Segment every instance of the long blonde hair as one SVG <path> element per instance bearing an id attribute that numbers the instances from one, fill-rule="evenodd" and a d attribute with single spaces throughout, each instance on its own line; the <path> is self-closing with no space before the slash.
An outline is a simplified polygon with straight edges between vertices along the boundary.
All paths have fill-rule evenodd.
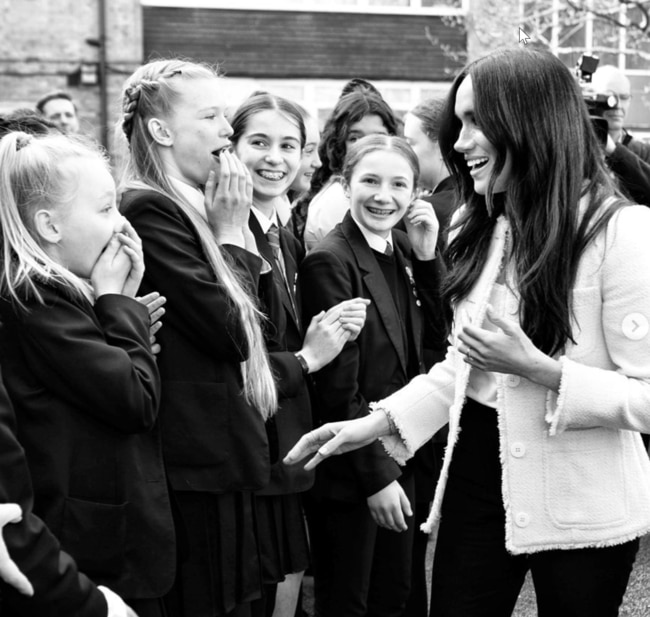
<path id="1" fill-rule="evenodd" d="M 224 288 L 236 308 L 248 342 L 249 358 L 241 364 L 244 396 L 249 403 L 256 407 L 265 419 L 277 410 L 277 392 L 264 342 L 260 323 L 263 317 L 235 271 L 228 265 L 208 223 L 186 200 L 168 180 L 157 145 L 146 126 L 150 118 L 171 116 L 175 104 L 182 93 L 183 81 L 191 79 L 218 78 L 218 72 L 206 65 L 172 59 L 151 62 L 141 67 L 126 81 L 123 91 L 123 114 L 117 129 L 128 141 L 129 152 L 120 184 L 121 189 L 142 187 L 142 183 L 173 200 L 190 220 L 198 232 L 202 247 L 216 278 Z"/>
<path id="2" fill-rule="evenodd" d="M 81 161 L 94 157 L 108 169 L 108 164 L 104 155 L 92 142 L 77 137 L 54 135 L 36 137 L 20 131 L 6 134 L 0 141 L 0 221 L 2 249 L 2 264 L 0 276 L 0 292 L 24 307 L 25 298 L 31 297 L 44 302 L 36 282 L 40 281 L 61 286 L 77 297 L 83 296 L 92 301 L 92 288 L 88 283 L 51 258 L 41 246 L 34 224 L 34 215 L 38 210 L 63 207 L 73 198 L 78 186 L 70 182 L 69 175 L 63 173 L 62 166 L 74 157 Z"/>

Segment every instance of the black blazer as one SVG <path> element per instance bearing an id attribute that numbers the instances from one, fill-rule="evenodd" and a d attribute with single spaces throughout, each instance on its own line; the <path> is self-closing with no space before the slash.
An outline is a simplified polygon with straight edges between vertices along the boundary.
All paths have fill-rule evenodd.
<path id="1" fill-rule="evenodd" d="M 46 305 L 28 300 L 28 312 L 14 306 L 8 299 L 0 302 L 3 327 L 0 331 L 0 351 L 5 383 L 16 412 L 18 437 L 24 448 L 33 481 L 34 513 L 41 517 L 78 565 L 94 582 L 106 585 L 126 599 L 160 597 L 169 590 L 174 579 L 176 559 L 174 530 L 161 453 L 160 435 L 156 424 L 160 383 L 154 357 L 150 350 L 148 309 L 135 300 L 121 295 L 106 294 L 92 305 L 85 299 L 71 299 L 69 292 L 44 284 L 40 289 Z"/>
<path id="2" fill-rule="evenodd" d="M 84 617 L 106 617 L 107 609 L 103 594 L 83 575 L 79 573 L 72 558 L 61 550 L 58 542 L 45 525 L 33 512 L 33 498 L 31 480 L 24 452 L 16 437 L 16 421 L 13 408 L 0 377 L 0 503 L 19 503 L 23 511 L 22 522 L 4 526 L 3 536 L 11 556 L 33 585 L 35 593 L 33 597 L 27 597 L 0 581 L 0 615 L 8 617 L 58 617 L 63 614 Z"/>
<path id="3" fill-rule="evenodd" d="M 269 453 L 264 423 L 260 413 L 244 400 L 240 365 L 248 356 L 247 342 L 235 308 L 210 267 L 193 224 L 176 203 L 153 190 L 129 190 L 122 196 L 121 209 L 142 239 L 146 271 L 141 288 L 143 294 L 156 290 L 166 297 L 164 324 L 157 337 L 162 349 L 158 357 L 162 386 L 160 417 L 165 461 L 171 484 L 175 490 L 219 493 L 260 489 L 269 482 Z M 224 246 L 227 257 L 256 295 L 263 259 L 243 249 L 233 246 Z"/>
<path id="4" fill-rule="evenodd" d="M 342 300 L 359 296 L 371 299 L 365 325 L 356 341 L 347 344 L 336 359 L 314 375 L 314 412 L 319 423 L 357 418 L 369 414 L 368 403 L 382 399 L 409 382 L 401 318 L 383 274 L 366 240 L 348 211 L 343 221 L 303 260 L 299 279 L 302 289 L 305 321 L 313 315 Z M 341 500 L 360 501 L 377 492 L 399 477 L 400 471 L 397 463 L 386 454 L 382 445 L 378 442 L 358 450 L 326 460 L 317 468 L 315 492 L 319 495 Z M 439 285 L 443 270 L 440 258 L 423 263 L 412 257 L 407 235 L 393 229 L 395 255 L 399 269 L 407 276 L 406 269 L 410 268 L 416 288 L 409 296 L 409 314 L 416 354 L 422 371 L 424 328 L 434 338 L 444 338 L 444 316 L 440 306 Z"/>
<path id="5" fill-rule="evenodd" d="M 290 449 L 302 435 L 313 428 L 310 400 L 307 382 L 294 353 L 302 348 L 303 332 L 300 323 L 300 296 L 297 286 L 298 266 L 304 256 L 304 252 L 297 239 L 286 229 L 280 228 L 280 244 L 284 259 L 289 290 L 285 283 L 270 246 L 255 215 L 250 213 L 249 226 L 256 240 L 259 252 L 271 264 L 273 273 L 271 284 L 261 285 L 259 292 L 261 307 L 267 318 L 265 326 L 265 339 L 279 394 L 279 408 L 277 413 L 267 421 L 267 431 L 272 455 L 271 480 L 269 486 L 258 492 L 262 495 L 272 495 L 287 494 L 304 491 L 312 486 L 315 473 L 307 471 L 301 465 L 285 466 L 281 461 Z"/>

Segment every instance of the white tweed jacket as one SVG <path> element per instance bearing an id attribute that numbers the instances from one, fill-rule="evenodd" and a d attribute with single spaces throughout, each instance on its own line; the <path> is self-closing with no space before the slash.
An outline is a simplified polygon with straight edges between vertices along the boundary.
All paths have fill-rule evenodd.
<path id="1" fill-rule="evenodd" d="M 650 208 L 631 205 L 620 210 L 582 256 L 573 293 L 574 342 L 567 345 L 561 358 L 562 375 L 559 395 L 516 375 L 496 373 L 503 503 L 506 511 L 506 547 L 512 554 L 623 543 L 650 531 L 650 463 L 638 432 L 650 432 Z M 493 286 L 501 269 L 510 225 L 501 217 L 496 224 L 485 268 L 469 297 L 458 305 L 446 359 L 385 400 L 373 404 L 373 408 L 389 411 L 400 433 L 383 439 L 387 451 L 401 464 L 448 421 L 449 439 L 431 513 L 422 530 L 431 531 L 438 521 L 449 468 L 459 433 L 459 422 L 471 368 L 458 351 L 455 334 L 467 319 L 482 325 Z M 501 317 L 517 319 L 518 297 L 509 284 Z"/>

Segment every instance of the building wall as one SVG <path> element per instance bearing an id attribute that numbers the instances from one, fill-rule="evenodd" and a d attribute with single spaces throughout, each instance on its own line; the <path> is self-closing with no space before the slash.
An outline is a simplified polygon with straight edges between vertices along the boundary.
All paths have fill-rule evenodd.
<path id="1" fill-rule="evenodd" d="M 144 44 L 146 57 L 176 55 L 220 64 L 228 75 L 236 77 L 271 78 L 344 79 L 359 76 L 374 80 L 425 81 L 447 80 L 461 66 L 444 52 L 445 47 L 459 52 L 465 48 L 465 36 L 461 29 L 449 26 L 440 16 L 393 14 L 256 10 L 238 10 L 144 6 Z"/>
<path id="2" fill-rule="evenodd" d="M 0 113 L 23 107 L 32 108 L 41 96 L 54 90 L 64 90 L 70 93 L 77 103 L 82 129 L 87 134 L 100 139 L 99 117 L 100 101 L 98 85 L 69 85 L 70 76 L 78 70 L 83 62 L 95 67 L 98 60 L 98 48 L 87 43 L 86 39 L 99 39 L 99 0 L 5 0 L 0 7 Z M 109 120 L 111 127 L 115 120 L 120 90 L 125 77 L 142 62 L 142 10 L 138 0 L 106 0 L 106 49 L 109 71 L 107 77 Z"/>

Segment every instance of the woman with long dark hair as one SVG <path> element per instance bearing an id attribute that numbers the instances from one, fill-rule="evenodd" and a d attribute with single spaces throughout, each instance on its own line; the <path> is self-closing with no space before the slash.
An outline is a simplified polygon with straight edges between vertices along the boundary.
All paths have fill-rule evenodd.
<path id="1" fill-rule="evenodd" d="M 395 394 L 373 405 L 375 413 L 354 422 L 329 424 L 305 436 L 285 460 L 292 462 L 317 449 L 311 467 L 327 456 L 356 448 L 380 437 L 397 461 L 404 461 L 445 422 L 449 421 L 449 441 L 427 531 L 438 525 L 433 572 L 431 615 L 442 616 L 510 615 L 527 571 L 531 570 L 540 615 L 617 616 L 641 536 L 650 531 L 650 464 L 638 432 L 650 429 L 650 346 L 648 340 L 650 309 L 650 211 L 624 201 L 611 182 L 578 87 L 566 66 L 545 51 L 500 50 L 468 65 L 453 83 L 440 136 L 441 149 L 465 201 L 449 245 L 451 268 L 445 290 L 454 307 L 454 324 L 446 359 Z"/>

